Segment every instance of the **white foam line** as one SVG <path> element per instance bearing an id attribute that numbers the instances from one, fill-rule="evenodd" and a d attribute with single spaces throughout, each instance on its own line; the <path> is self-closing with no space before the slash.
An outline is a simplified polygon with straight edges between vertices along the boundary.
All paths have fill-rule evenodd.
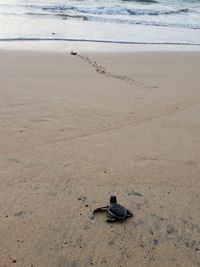
<path id="1" fill-rule="evenodd" d="M 26 37 L 20 37 L 18 38 L 0 38 L 0 42 L 4 42 L 4 41 L 8 42 L 17 41 L 56 41 L 75 42 L 80 42 L 99 43 L 104 43 L 123 44 L 136 44 L 162 45 L 176 45 L 195 46 L 200 46 L 200 43 L 194 43 L 184 42 L 180 43 L 176 42 L 151 42 L 135 41 L 130 41 L 104 40 L 83 39 L 64 38 L 48 38 Z"/>

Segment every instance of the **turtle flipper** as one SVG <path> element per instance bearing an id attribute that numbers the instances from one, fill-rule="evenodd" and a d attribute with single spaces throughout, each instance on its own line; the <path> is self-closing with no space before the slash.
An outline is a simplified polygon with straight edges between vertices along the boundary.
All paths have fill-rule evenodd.
<path id="1" fill-rule="evenodd" d="M 94 214 L 96 212 L 107 211 L 109 206 L 104 206 L 106 207 L 101 207 L 94 210 L 93 211 Z"/>
<path id="2" fill-rule="evenodd" d="M 133 213 L 129 210 L 127 208 L 127 216 L 125 217 L 132 217 L 133 215 Z"/>
<path id="3" fill-rule="evenodd" d="M 117 218 L 113 217 L 109 217 L 107 220 L 107 222 L 113 222 L 117 220 Z"/>

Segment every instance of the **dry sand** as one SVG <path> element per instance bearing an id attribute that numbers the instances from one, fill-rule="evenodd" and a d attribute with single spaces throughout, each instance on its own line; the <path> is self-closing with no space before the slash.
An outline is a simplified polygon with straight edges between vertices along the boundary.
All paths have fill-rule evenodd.
<path id="1" fill-rule="evenodd" d="M 83 54 L 76 56 L 66 54 L 0 51 L 0 59 L 0 194 L 0 266 L 39 267 L 60 267 L 117 266 L 137 267 L 146 266 L 184 266 L 191 267 L 200 265 L 200 81 L 200 53 L 135 53 Z M 134 212 L 134 217 L 121 223 L 106 224 L 106 214 L 98 214 L 93 218 L 91 211 L 97 207 L 107 204 L 111 194 L 116 194 L 119 202 Z"/>

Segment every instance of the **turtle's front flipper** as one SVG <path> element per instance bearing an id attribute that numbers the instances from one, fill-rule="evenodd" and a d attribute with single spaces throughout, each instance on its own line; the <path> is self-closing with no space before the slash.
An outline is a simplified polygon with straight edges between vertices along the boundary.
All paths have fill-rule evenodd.
<path id="1" fill-rule="evenodd" d="M 109 206 L 104 206 L 106 207 L 101 207 L 94 210 L 93 209 L 93 213 L 103 211 L 107 211 Z"/>
<path id="2" fill-rule="evenodd" d="M 133 213 L 129 210 L 127 208 L 127 217 L 132 217 L 133 215 Z"/>

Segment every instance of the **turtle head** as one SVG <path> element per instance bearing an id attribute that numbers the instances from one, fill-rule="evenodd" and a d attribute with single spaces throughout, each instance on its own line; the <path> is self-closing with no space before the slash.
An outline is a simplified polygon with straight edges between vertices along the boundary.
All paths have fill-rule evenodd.
<path id="1" fill-rule="evenodd" d="M 110 203 L 112 204 L 113 203 L 117 203 L 117 197 L 113 195 L 113 196 L 110 197 Z"/>

